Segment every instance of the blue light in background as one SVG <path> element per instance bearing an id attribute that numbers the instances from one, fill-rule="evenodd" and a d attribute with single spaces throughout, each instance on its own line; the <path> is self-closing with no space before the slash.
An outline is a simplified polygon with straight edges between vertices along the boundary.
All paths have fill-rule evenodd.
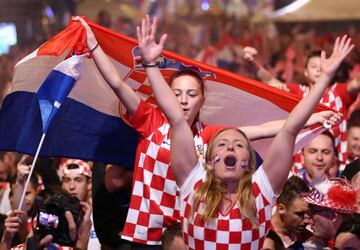
<path id="1" fill-rule="evenodd" d="M 15 45 L 17 42 L 17 38 L 16 27 L 14 23 L 0 23 L 0 54 L 3 54 L 8 53 L 9 49 L 9 48 L 11 45 Z"/>
<path id="2" fill-rule="evenodd" d="M 210 9 L 210 5 L 208 0 L 202 0 L 201 3 L 201 9 L 205 11 L 209 10 Z"/>

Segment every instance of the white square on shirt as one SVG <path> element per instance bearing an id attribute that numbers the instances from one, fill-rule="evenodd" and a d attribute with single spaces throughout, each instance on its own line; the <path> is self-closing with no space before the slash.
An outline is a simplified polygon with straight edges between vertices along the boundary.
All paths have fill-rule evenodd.
<path id="1" fill-rule="evenodd" d="M 156 167 L 154 169 L 153 173 L 164 178 L 166 178 L 169 166 L 169 165 L 157 160 L 156 161 L 155 163 Z"/>
<path id="2" fill-rule="evenodd" d="M 162 211 L 164 212 L 164 215 L 171 216 L 173 216 L 174 208 L 170 208 L 165 206 L 160 206 Z"/>
<path id="3" fill-rule="evenodd" d="M 140 225 L 136 225 L 135 231 L 134 233 L 134 237 L 137 238 L 142 239 L 147 238 L 147 236 L 148 228 Z"/>
<path id="4" fill-rule="evenodd" d="M 204 242 L 204 249 L 211 250 L 212 249 L 216 249 L 216 243 L 215 242 L 205 241 Z"/>
<path id="5" fill-rule="evenodd" d="M 129 208 L 128 213 L 132 215 L 133 216 L 127 216 L 127 222 L 129 222 L 133 224 L 137 224 L 138 216 L 139 216 L 139 212 L 140 211 Z"/>
<path id="6" fill-rule="evenodd" d="M 138 166 L 142 168 L 145 166 L 143 166 L 146 155 L 146 153 L 145 155 L 142 151 L 140 154 L 138 165 Z"/>
<path id="7" fill-rule="evenodd" d="M 136 181 L 134 182 L 133 195 L 136 195 L 142 197 L 143 195 L 143 183 L 138 181 Z"/>
<path id="8" fill-rule="evenodd" d="M 177 185 L 175 181 L 173 180 L 165 179 L 165 183 L 164 185 L 166 186 L 177 187 Z M 163 191 L 171 195 L 175 196 L 177 191 L 178 191 L 178 188 L 173 188 L 169 189 Z"/>
<path id="9" fill-rule="evenodd" d="M 217 230 L 216 235 L 216 239 L 218 243 L 225 243 L 225 244 L 229 243 L 229 238 L 230 232 L 228 231 L 223 231 Z"/>
<path id="10" fill-rule="evenodd" d="M 165 216 L 161 215 L 150 214 L 149 221 L 150 222 L 149 225 L 150 228 L 158 227 L 163 225 L 163 221 L 164 217 Z M 156 222 L 155 224 L 151 222 Z"/>
<path id="11" fill-rule="evenodd" d="M 147 151 L 146 154 L 154 159 L 158 158 L 157 157 L 157 156 L 160 146 L 156 145 L 155 143 L 150 141 L 150 143 Z"/>
<path id="12" fill-rule="evenodd" d="M 242 231 L 242 220 L 240 219 L 232 219 L 231 221 L 230 219 L 229 226 L 229 230 L 232 232 L 238 232 Z"/>
<path id="13" fill-rule="evenodd" d="M 145 169 L 143 171 L 143 181 L 145 185 L 150 186 L 152 180 L 153 174 L 153 173 Z"/>
<path id="14" fill-rule="evenodd" d="M 150 187 L 150 191 L 151 199 L 157 203 L 158 204 L 162 203 L 161 202 L 162 197 L 163 193 L 162 189 L 161 191 L 160 191 L 156 189 Z"/>
<path id="15" fill-rule="evenodd" d="M 241 243 L 248 243 L 252 241 L 252 230 L 245 230 L 247 231 L 242 231 L 241 238 Z"/>
<path id="16" fill-rule="evenodd" d="M 140 211 L 145 212 L 147 213 L 149 210 L 150 205 L 150 201 L 148 199 L 144 198 L 141 199 Z"/>
<path id="17" fill-rule="evenodd" d="M 202 239 L 203 241 L 204 237 L 204 227 L 194 226 L 194 234 L 195 238 L 200 239 Z"/>

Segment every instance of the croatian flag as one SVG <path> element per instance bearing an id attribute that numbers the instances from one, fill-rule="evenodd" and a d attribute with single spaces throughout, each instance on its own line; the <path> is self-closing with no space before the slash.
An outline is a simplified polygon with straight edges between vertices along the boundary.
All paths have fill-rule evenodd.
<path id="1" fill-rule="evenodd" d="M 59 156 L 119 164 L 128 167 L 132 167 L 138 138 L 137 133 L 124 121 L 123 117 L 125 110 L 112 90 L 101 76 L 92 58 L 83 58 L 83 77 L 78 80 L 69 95 L 63 101 L 52 123 L 48 126 L 47 135 L 40 156 Z M 237 126 L 253 125 L 277 119 L 286 119 L 289 113 L 300 100 L 295 96 L 251 79 L 165 51 L 156 62 L 167 81 L 175 71 L 188 68 L 198 71 L 205 80 L 206 84 L 206 101 L 200 113 L 201 120 L 207 124 Z M 53 68 L 73 53 L 79 55 L 89 52 L 86 45 L 86 34 L 80 23 L 72 21 L 66 29 L 48 41 L 18 63 L 15 68 L 15 73 L 11 88 L 4 101 L 0 114 L 0 150 L 11 150 L 33 154 L 42 132 L 42 121 L 36 95 L 40 85 Z M 145 101 L 156 106 L 156 102 L 154 98 L 144 69 L 135 59 L 139 53 L 136 40 L 119 34 L 88 21 L 100 45 L 115 65 L 126 83 Z M 257 152 L 263 157 L 271 139 L 257 141 L 253 144 Z M 317 127 L 309 129 L 300 139 L 299 147 L 324 128 Z M 319 105 L 316 111 L 329 110 L 325 106 Z M 51 111 L 46 112 L 51 115 Z M 53 99 L 50 103 L 54 104 Z"/>

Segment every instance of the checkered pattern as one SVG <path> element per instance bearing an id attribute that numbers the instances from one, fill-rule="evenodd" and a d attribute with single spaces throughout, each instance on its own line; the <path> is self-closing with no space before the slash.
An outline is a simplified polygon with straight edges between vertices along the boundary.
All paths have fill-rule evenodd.
<path id="1" fill-rule="evenodd" d="M 138 146 L 134 171 L 132 196 L 128 213 L 122 236 L 123 239 L 149 245 L 157 245 L 161 244 L 161 237 L 164 229 L 180 219 L 179 194 L 170 166 L 170 141 L 169 130 L 170 126 L 161 112 L 142 101 L 137 110 L 130 121 L 134 128 L 140 133 L 142 138 Z M 213 126 L 206 126 L 200 134 L 205 144 L 217 130 L 218 128 L 212 130 Z"/>
<path id="2" fill-rule="evenodd" d="M 196 189 L 205 177 L 206 173 L 202 164 L 199 164 L 192 172 L 181 188 L 181 216 L 183 231 L 183 235 L 186 246 L 190 249 L 195 249 L 199 250 L 204 249 L 208 250 L 215 249 L 222 249 L 227 250 L 234 249 L 250 250 L 261 249 L 266 235 L 270 227 L 270 223 L 272 214 L 272 210 L 275 200 L 270 184 L 262 167 L 254 174 L 252 179 L 253 185 L 253 194 L 255 198 L 255 203 L 258 214 L 259 228 L 253 227 L 248 219 L 242 217 L 238 204 L 235 204 L 231 210 L 225 215 L 218 213 L 217 217 L 210 221 L 203 223 L 202 216 L 203 204 L 200 204 L 198 211 L 192 213 L 192 201 L 194 192 L 191 191 Z"/>
<path id="3" fill-rule="evenodd" d="M 349 106 L 356 100 L 349 96 L 346 88 L 347 84 L 342 84 L 336 83 L 327 89 L 320 102 L 321 103 L 343 114 L 344 114 L 344 119 L 336 126 L 330 129 L 335 138 L 335 145 L 338 150 L 338 159 L 341 163 L 345 163 L 347 158 L 347 139 L 346 137 L 347 117 Z M 291 84 L 287 86 L 289 86 L 290 92 L 300 96 L 305 97 L 309 92 L 310 88 L 306 86 L 302 85 L 297 85 Z M 294 165 L 299 168 L 303 168 L 304 166 L 299 153 L 294 158 Z M 341 172 L 344 169 L 340 169 Z"/>
<path id="4" fill-rule="evenodd" d="M 77 159 L 64 159 L 60 164 L 60 176 L 61 178 L 66 175 L 72 172 L 78 174 L 84 175 L 90 177 L 91 177 L 91 170 L 89 164 L 84 161 Z M 78 168 L 74 169 L 68 169 L 68 166 L 72 164 L 74 164 L 78 165 Z"/>
<path id="5" fill-rule="evenodd" d="M 336 211 L 337 212 L 342 213 L 353 214 L 357 212 L 357 192 L 348 184 L 342 180 L 333 179 L 335 180 L 325 180 L 326 184 L 319 183 L 318 185 L 315 185 L 307 196 L 303 197 L 304 200 L 311 204 L 314 204 L 322 207 L 326 207 Z M 319 184 L 323 186 L 327 186 L 326 190 L 319 191 Z M 347 197 L 347 199 L 342 199 L 338 197 L 340 196 Z M 331 195 L 336 191 L 337 195 Z M 352 199 L 348 197 L 354 197 Z"/>

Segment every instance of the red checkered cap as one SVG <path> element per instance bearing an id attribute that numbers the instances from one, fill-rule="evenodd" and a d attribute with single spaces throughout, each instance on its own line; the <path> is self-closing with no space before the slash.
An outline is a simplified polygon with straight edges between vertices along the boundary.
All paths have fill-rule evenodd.
<path id="1" fill-rule="evenodd" d="M 89 164 L 84 161 L 77 159 L 67 159 L 63 161 L 62 161 L 60 165 L 60 176 L 61 178 L 71 173 L 80 174 L 91 178 L 92 175 L 91 170 Z M 73 164 L 74 164 L 78 165 L 78 168 L 70 169 L 67 167 Z"/>
<path id="2" fill-rule="evenodd" d="M 304 200 L 311 204 L 317 205 L 318 206 L 330 208 L 330 209 L 340 213 L 352 214 L 357 212 L 357 207 L 358 191 L 351 187 L 349 183 L 342 179 L 337 178 L 335 179 L 326 179 L 314 185 L 312 189 L 309 194 L 303 197 Z"/>

